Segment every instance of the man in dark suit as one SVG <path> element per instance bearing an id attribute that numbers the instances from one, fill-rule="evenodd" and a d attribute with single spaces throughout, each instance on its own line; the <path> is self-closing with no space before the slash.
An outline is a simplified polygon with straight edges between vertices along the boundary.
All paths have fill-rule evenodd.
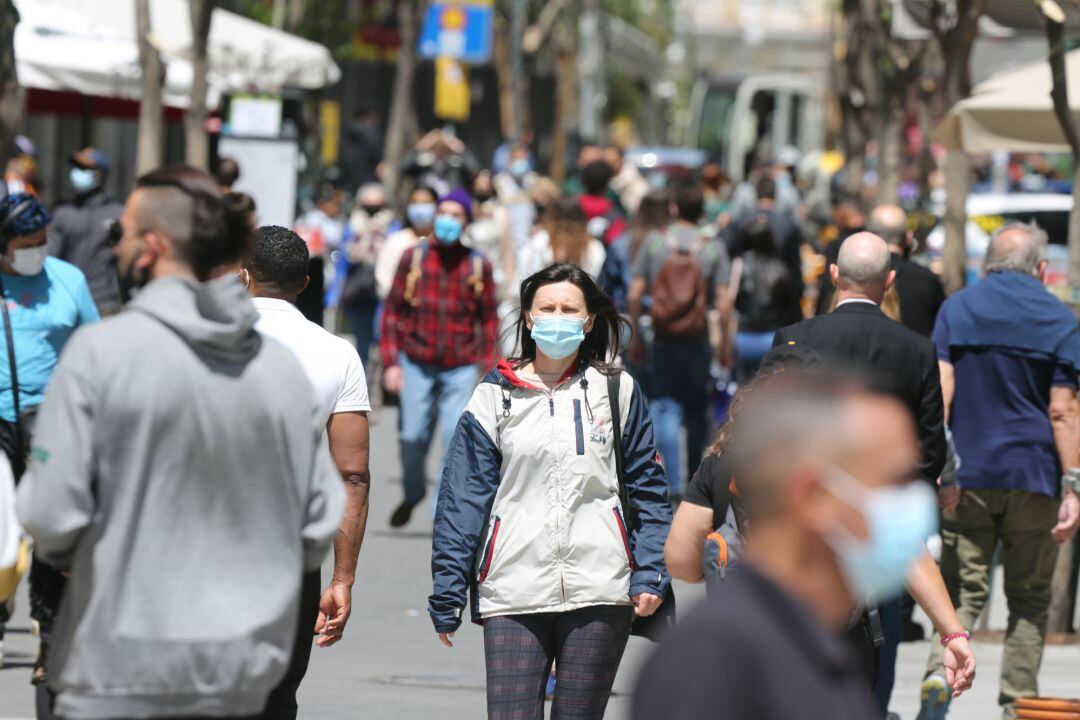
<path id="1" fill-rule="evenodd" d="M 815 350 L 835 369 L 854 371 L 865 376 L 874 389 L 902 400 L 916 418 L 921 451 L 919 475 L 928 482 L 935 485 L 945 463 L 946 445 L 939 371 L 933 344 L 926 338 L 886 317 L 879 307 L 886 290 L 895 281 L 896 273 L 891 267 L 891 254 L 885 240 L 873 234 L 865 232 L 848 237 L 840 251 L 837 263 L 830 266 L 830 273 L 838 294 L 838 305 L 834 313 L 811 318 L 776 332 L 773 346 L 799 344 Z"/>
<path id="2" fill-rule="evenodd" d="M 919 475 L 936 489 L 937 480 L 945 464 L 947 448 L 939 370 L 934 347 L 930 340 L 887 317 L 879 307 L 886 291 L 895 281 L 897 272 L 891 268 L 892 255 L 885 239 L 868 232 L 861 232 L 848 237 L 840 248 L 836 263 L 829 268 L 837 296 L 837 308 L 830 314 L 818 316 L 777 331 L 773 346 L 800 345 L 815 350 L 832 369 L 860 373 L 875 391 L 896 397 L 909 408 L 916 421 L 921 457 L 918 467 Z M 880 656 L 875 657 L 875 647 L 865 646 L 866 637 L 858 641 L 874 671 L 875 693 L 883 715 L 887 708 L 895 677 L 896 648 L 899 642 L 901 619 L 900 602 L 892 602 L 879 609 L 884 625 L 883 644 L 877 636 L 872 644 L 880 648 Z M 909 589 L 913 596 L 931 600 L 931 604 L 951 605 L 932 559 L 927 554 L 922 560 L 920 574 L 909 575 Z"/>
<path id="3" fill-rule="evenodd" d="M 885 240 L 892 254 L 892 268 L 896 272 L 895 285 L 900 301 L 900 323 L 926 337 L 930 337 L 939 310 L 945 299 L 943 284 L 938 276 L 926 267 L 908 259 L 911 249 L 911 234 L 907 225 L 907 217 L 903 209 L 895 205 L 882 205 L 874 209 L 870 216 L 867 229 Z"/>

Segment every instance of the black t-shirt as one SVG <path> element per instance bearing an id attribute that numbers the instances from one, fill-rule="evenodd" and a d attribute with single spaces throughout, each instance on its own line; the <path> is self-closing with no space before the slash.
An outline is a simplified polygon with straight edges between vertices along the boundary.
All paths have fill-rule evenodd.
<path id="1" fill-rule="evenodd" d="M 731 475 L 729 465 L 731 464 L 720 455 L 709 454 L 702 461 L 687 487 L 682 500 L 698 506 L 711 508 L 713 512 L 713 527 L 717 528 L 723 525 L 731 499 L 730 486 Z"/>

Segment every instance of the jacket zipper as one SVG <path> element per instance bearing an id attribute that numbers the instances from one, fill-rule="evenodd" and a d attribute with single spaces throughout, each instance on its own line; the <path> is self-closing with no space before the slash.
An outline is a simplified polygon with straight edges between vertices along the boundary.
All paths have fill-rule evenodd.
<path id="1" fill-rule="evenodd" d="M 622 516 L 618 508 L 613 508 L 612 510 L 615 517 L 629 564 L 630 570 L 633 571 L 635 564 L 632 555 L 627 532 Z"/>
<path id="2" fill-rule="evenodd" d="M 481 570 L 478 579 L 480 583 L 484 582 L 489 574 L 496 542 L 501 524 L 501 517 L 496 517 L 493 527 L 492 534 L 488 542 L 483 560 L 481 566 Z"/>
<path id="3" fill-rule="evenodd" d="M 576 440 L 576 451 L 578 456 L 585 455 L 585 450 L 581 402 L 578 398 L 573 400 L 574 410 L 574 416 Z"/>

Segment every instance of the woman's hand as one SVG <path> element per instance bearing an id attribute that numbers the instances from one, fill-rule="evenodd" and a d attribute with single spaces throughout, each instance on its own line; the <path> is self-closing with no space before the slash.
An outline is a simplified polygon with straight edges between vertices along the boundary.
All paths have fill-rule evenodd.
<path id="1" fill-rule="evenodd" d="M 454 647 L 452 640 L 455 634 L 453 631 L 449 633 L 438 633 L 438 636 L 441 643 L 448 647 Z"/>
<path id="2" fill-rule="evenodd" d="M 663 597 L 650 593 L 640 593 L 630 597 L 635 607 L 635 614 L 639 617 L 647 617 L 653 614 L 663 602 Z"/>

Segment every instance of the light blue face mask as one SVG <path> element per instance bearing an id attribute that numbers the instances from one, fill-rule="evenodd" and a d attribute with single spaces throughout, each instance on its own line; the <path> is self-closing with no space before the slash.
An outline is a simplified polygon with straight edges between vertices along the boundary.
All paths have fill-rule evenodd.
<path id="1" fill-rule="evenodd" d="M 433 203 L 412 203 L 407 206 L 406 211 L 406 216 L 411 226 L 418 227 L 426 227 L 430 226 L 435 215 L 437 206 Z"/>
<path id="2" fill-rule="evenodd" d="M 459 219 L 445 215 L 440 215 L 435 218 L 434 225 L 434 233 L 439 242 L 446 244 L 452 244 L 458 241 L 461 237 L 464 227 L 463 223 Z"/>
<path id="3" fill-rule="evenodd" d="M 84 193 L 94 188 L 97 184 L 97 173 L 93 170 L 77 167 L 72 167 L 69 173 L 69 177 L 72 187 L 79 193 Z"/>
<path id="4" fill-rule="evenodd" d="M 531 163 L 528 159 L 522 159 L 514 160 L 509 166 L 509 170 L 512 176 L 516 178 L 522 178 L 532 170 Z"/>
<path id="5" fill-rule="evenodd" d="M 556 360 L 564 359 L 577 352 L 585 337 L 584 326 L 588 318 L 558 315 L 533 316 L 533 326 L 531 330 L 531 336 L 539 351 L 549 358 Z"/>
<path id="6" fill-rule="evenodd" d="M 934 493 L 922 482 L 913 482 L 905 485 L 870 489 L 842 470 L 834 468 L 826 478 L 825 488 L 845 503 L 861 511 L 866 523 L 868 536 L 865 540 L 857 538 L 841 526 L 824 538 L 836 553 L 850 590 L 857 599 L 884 602 L 899 596 L 903 589 L 908 571 L 919 555 L 924 551 L 926 539 L 937 530 L 937 517 Z"/>

